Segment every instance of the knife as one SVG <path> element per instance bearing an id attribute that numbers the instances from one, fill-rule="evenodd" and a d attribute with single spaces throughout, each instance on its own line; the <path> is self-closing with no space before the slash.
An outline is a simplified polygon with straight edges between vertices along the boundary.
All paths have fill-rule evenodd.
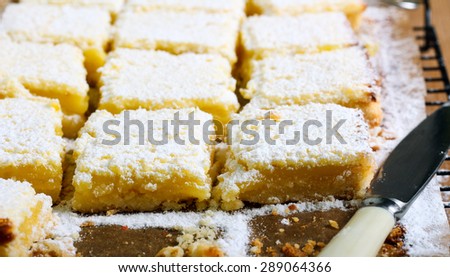
<path id="1" fill-rule="evenodd" d="M 424 3 L 420 0 L 384 0 L 381 2 L 399 7 L 404 9 L 411 10 L 417 9 L 421 3 Z"/>
<path id="2" fill-rule="evenodd" d="M 318 256 L 325 257 L 331 257 L 376 256 L 382 245 L 394 226 L 397 220 L 401 219 L 407 212 L 410 206 L 430 181 L 445 159 L 450 143 L 450 101 L 426 119 L 400 142 L 376 173 L 371 185 L 371 195 L 363 201 L 361 207 L 344 227 L 330 242 Z"/>

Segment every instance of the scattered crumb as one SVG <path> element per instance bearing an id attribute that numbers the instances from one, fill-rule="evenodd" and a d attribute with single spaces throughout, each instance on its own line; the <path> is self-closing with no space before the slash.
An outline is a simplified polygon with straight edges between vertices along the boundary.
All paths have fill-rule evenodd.
<path id="1" fill-rule="evenodd" d="M 217 241 L 218 235 L 219 230 L 215 227 L 202 226 L 200 227 L 181 228 L 182 234 L 176 238 L 178 245 L 174 247 L 168 247 L 161 249 L 158 253 L 157 257 L 180 257 L 184 256 L 189 257 L 221 257 L 225 255 L 218 245 Z M 166 237 L 172 237 L 172 234 L 167 234 Z"/>
<path id="2" fill-rule="evenodd" d="M 280 233 L 284 233 L 285 231 L 285 229 L 281 228 L 279 230 Z"/>
<path id="3" fill-rule="evenodd" d="M 407 256 L 407 252 L 404 248 L 404 243 L 405 233 L 406 231 L 404 227 L 400 225 L 398 225 L 394 227 L 394 228 L 391 232 L 387 238 L 380 251 L 379 252 L 379 256 L 386 257 L 398 257 Z"/>
<path id="4" fill-rule="evenodd" d="M 276 243 L 275 241 L 276 245 L 280 245 L 281 243 L 281 241 L 280 240 L 276 240 Z"/>
<path id="5" fill-rule="evenodd" d="M 282 252 L 285 256 L 290 257 L 305 257 L 308 255 L 296 247 L 291 245 L 290 243 L 286 243 L 282 248 Z"/>
<path id="6" fill-rule="evenodd" d="M 166 235 L 166 238 L 171 238 L 172 237 L 172 233 L 171 235 L 170 233 Z"/>
<path id="7" fill-rule="evenodd" d="M 298 244 L 294 244 L 294 246 L 296 249 L 300 249 L 300 245 Z"/>
<path id="8" fill-rule="evenodd" d="M 314 252 L 315 249 L 314 249 L 316 245 L 316 241 L 312 240 L 308 240 L 304 247 L 303 246 L 302 251 L 308 255 L 309 256 L 311 256 Z"/>
<path id="9" fill-rule="evenodd" d="M 284 217 L 281 221 L 281 224 L 286 225 L 290 225 L 290 223 L 289 219 L 285 218 Z"/>
<path id="10" fill-rule="evenodd" d="M 107 216 L 111 216 L 117 214 L 118 212 L 118 210 L 112 209 L 113 210 L 108 210 L 106 213 Z"/>
<path id="11" fill-rule="evenodd" d="M 388 242 L 394 243 L 398 243 L 398 242 L 403 240 L 405 232 L 405 228 L 403 226 L 397 225 L 392 231 L 389 235 L 387 239 Z"/>
<path id="12" fill-rule="evenodd" d="M 271 112 L 270 115 L 270 119 L 275 120 L 273 121 L 279 122 L 281 120 L 281 116 L 278 114 L 274 112 Z"/>
<path id="13" fill-rule="evenodd" d="M 275 249 L 271 247 L 267 247 L 265 252 L 269 255 L 273 257 L 279 256 L 278 255 Z"/>
<path id="14" fill-rule="evenodd" d="M 95 223 L 91 221 L 87 221 L 83 222 L 80 226 L 81 227 L 91 227 L 95 226 Z"/>
<path id="15" fill-rule="evenodd" d="M 251 242 L 252 248 L 251 246 L 250 251 L 252 254 L 259 255 L 263 252 L 262 251 L 263 243 L 258 239 L 256 239 Z"/>
<path id="16" fill-rule="evenodd" d="M 202 211 L 207 210 L 208 206 L 209 206 L 209 202 L 207 201 L 199 201 L 201 202 L 196 202 L 195 204 L 197 211 Z M 215 171 L 218 173 L 214 173 L 211 175 L 213 180 L 215 180 L 220 172 L 221 171 Z M 214 168 L 211 168 L 211 172 L 213 169 Z"/>
<path id="17" fill-rule="evenodd" d="M 193 242 L 195 243 L 191 244 L 187 250 L 187 255 L 191 257 L 223 257 L 224 255 L 223 251 L 217 246 L 216 247 L 215 242 Z"/>
<path id="18" fill-rule="evenodd" d="M 340 228 L 339 225 L 336 221 L 332 220 L 329 220 L 329 225 L 333 228 L 337 230 L 341 229 Z"/>
<path id="19" fill-rule="evenodd" d="M 397 139 L 397 135 L 393 132 L 389 131 L 385 129 L 382 129 L 381 135 L 382 135 L 384 139 L 389 140 L 393 140 Z"/>
<path id="20" fill-rule="evenodd" d="M 296 223 L 298 223 L 299 222 L 299 218 L 297 217 L 292 217 L 292 221 Z"/>
<path id="21" fill-rule="evenodd" d="M 71 238 L 65 237 L 63 238 L 47 239 L 34 243 L 31 249 L 31 256 L 36 257 L 76 257 L 76 249 L 73 244 L 73 239 Z"/>
<path id="22" fill-rule="evenodd" d="M 181 247 L 177 246 L 173 247 L 166 247 L 160 250 L 156 255 L 156 257 L 183 257 L 184 255 L 184 251 Z"/>
<path id="23" fill-rule="evenodd" d="M 221 257 L 225 255 L 218 245 L 217 241 L 219 230 L 215 227 L 201 226 L 203 227 L 185 228 L 182 232 L 184 233 L 177 238 L 178 246 L 182 248 L 185 252 L 185 256 L 192 257 Z"/>
<path id="24" fill-rule="evenodd" d="M 327 245 L 323 242 L 317 242 L 317 244 L 316 245 L 321 248 L 323 248 Z"/>

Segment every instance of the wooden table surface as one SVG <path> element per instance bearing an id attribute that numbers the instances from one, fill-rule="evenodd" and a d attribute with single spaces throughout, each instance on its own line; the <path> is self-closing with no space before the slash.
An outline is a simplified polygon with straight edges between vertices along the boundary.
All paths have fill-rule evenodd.
<path id="1" fill-rule="evenodd" d="M 447 67 L 450 67 L 450 0 L 430 0 L 430 3 L 432 11 L 432 22 L 436 29 Z M 413 25 L 418 26 L 423 25 L 423 9 L 422 8 L 410 12 L 411 17 L 411 21 Z"/>
<path id="2" fill-rule="evenodd" d="M 437 30 L 440 40 L 441 45 L 444 55 L 446 62 L 447 67 L 450 67 L 450 29 L 449 31 L 450 25 L 450 0 L 432 0 L 431 2 L 433 13 L 433 22 Z"/>
<path id="3" fill-rule="evenodd" d="M 432 11 L 431 18 L 432 16 L 432 23 L 436 30 L 442 51 L 447 69 L 450 69 L 450 0 L 430 0 L 430 3 Z M 419 26 L 423 25 L 423 7 L 417 10 L 410 12 L 411 25 L 415 26 Z M 426 100 L 446 100 L 445 94 L 441 94 L 440 96 L 436 95 L 429 95 Z M 442 194 L 444 202 L 450 203 L 450 193 L 444 192 Z M 442 185 L 445 186 L 450 186 L 450 178 L 445 179 L 441 179 Z M 450 170 L 450 162 L 448 161 L 444 163 L 442 170 L 443 169 Z M 446 212 L 450 223 L 450 209 L 446 209 Z M 426 110 L 429 112 L 432 112 L 431 108 Z M 441 86 L 442 85 L 438 85 L 437 88 Z M 450 150 L 449 153 L 450 156 Z"/>

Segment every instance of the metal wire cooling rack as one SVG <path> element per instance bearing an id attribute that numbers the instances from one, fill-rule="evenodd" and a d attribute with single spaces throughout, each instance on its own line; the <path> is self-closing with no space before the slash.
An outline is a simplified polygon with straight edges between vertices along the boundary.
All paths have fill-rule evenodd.
<path id="1" fill-rule="evenodd" d="M 431 112 L 437 109 L 446 103 L 450 101 L 450 82 L 447 69 L 444 60 L 436 32 L 431 22 L 431 10 L 429 0 L 424 0 L 424 26 L 415 27 L 416 37 L 420 44 L 421 56 L 425 80 L 427 85 L 427 94 L 426 103 L 428 112 Z M 446 161 L 441 169 L 437 173 L 438 176 L 450 176 L 450 156 L 447 154 Z M 444 195 L 444 201 L 450 199 L 450 179 L 440 188 Z M 450 202 L 446 202 L 444 205 L 448 212 L 450 212 Z"/>

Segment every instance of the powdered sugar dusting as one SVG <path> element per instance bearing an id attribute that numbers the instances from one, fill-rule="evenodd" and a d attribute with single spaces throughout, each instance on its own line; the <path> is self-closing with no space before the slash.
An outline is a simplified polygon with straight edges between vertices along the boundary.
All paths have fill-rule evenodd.
<path id="1" fill-rule="evenodd" d="M 3 255 L 10 256 L 29 256 L 29 251 L 30 243 L 36 240 L 44 239 L 48 233 L 54 226 L 54 219 L 52 214 L 51 205 L 52 202 L 49 196 L 42 194 L 36 194 L 30 183 L 1 179 L 0 177 L 0 219 L 11 225 L 11 235 L 12 241 L 7 241 L 0 246 Z M 5 229 L 0 233 L 8 235 L 8 229 Z"/>
<path id="2" fill-rule="evenodd" d="M 109 13 L 99 8 L 91 7 L 58 6 L 48 5 L 17 4 L 8 4 L 3 15 L 2 25 L 5 31 L 14 39 L 20 41 L 29 41 L 41 43 L 70 43 L 83 49 L 83 50 L 91 48 L 101 49 L 105 49 L 109 39 L 110 17 Z"/>
<path id="3" fill-rule="evenodd" d="M 365 5 L 363 0 L 249 0 L 250 6 L 254 6 L 254 8 L 264 14 L 271 15 L 294 15 L 303 14 L 307 12 L 341 11 L 349 10 L 353 11 L 353 10 L 358 8 L 363 10 Z"/>
<path id="4" fill-rule="evenodd" d="M 406 22 L 405 14 L 394 8 L 369 8 L 365 14 L 361 31 L 364 36 L 368 36 L 380 46 L 375 62 L 383 75 L 383 90 L 381 102 L 383 106 L 385 117 L 383 125 L 386 133 L 394 134 L 395 138 L 383 141 L 381 148 L 378 152 L 378 160 L 381 162 L 403 137 L 407 135 L 419 122 L 425 118 L 425 98 L 426 89 L 420 65 L 418 48 Z M 435 178 L 416 201 L 401 222 L 406 227 L 405 246 L 410 256 L 449 256 L 448 246 L 450 242 L 448 221 L 444 211 L 437 180 Z"/>
<path id="5" fill-rule="evenodd" d="M 57 95 L 61 94 L 78 95 L 83 97 L 87 95 L 88 85 L 85 80 L 86 72 L 83 66 L 83 56 L 81 51 L 75 47 L 66 44 L 58 45 L 30 43 L 26 42 L 18 43 L 7 40 L 2 40 L 0 47 L 0 71 L 1 75 L 16 79 L 27 88 L 31 90 L 39 90 Z"/>
<path id="6" fill-rule="evenodd" d="M 87 7 L 96 7 L 110 11 L 111 13 L 115 13 L 119 12 L 122 7 L 124 0 L 21 0 L 20 3 L 41 4 L 64 5 L 84 6 Z"/>
<path id="7" fill-rule="evenodd" d="M 245 0 L 229 0 L 225 1 L 207 0 L 192 0 L 188 1 L 182 0 L 127 0 L 127 8 L 137 11 L 167 10 L 175 11 L 188 12 L 202 11 L 212 13 L 221 13 L 228 12 L 239 13 L 243 14 L 245 7 Z"/>
<path id="8" fill-rule="evenodd" d="M 344 14 L 336 12 L 328 12 L 330 13 L 308 14 L 297 16 L 278 17 L 270 16 L 253 16 L 248 18 L 243 25 L 241 34 L 244 47 L 248 52 L 258 55 L 264 55 L 259 52 L 269 53 L 288 54 L 303 53 L 311 53 L 326 49 L 340 48 L 352 45 L 356 45 L 358 41 Z"/>
<path id="9" fill-rule="evenodd" d="M 369 133 L 360 111 L 346 108 L 333 104 L 310 104 L 303 106 L 282 106 L 268 110 L 253 108 L 246 108 L 234 118 L 242 122 L 252 120 L 262 120 L 269 111 L 276 117 L 276 121 L 290 120 L 293 124 L 283 129 L 276 125 L 270 126 L 270 133 L 275 140 L 275 144 L 271 145 L 264 139 L 266 127 L 261 124 L 251 129 L 259 134 L 260 139 L 249 145 L 244 141 L 252 141 L 254 134 L 247 134 L 234 128 L 232 135 L 231 151 L 235 158 L 249 169 L 265 169 L 275 166 L 313 166 L 325 164 L 329 165 L 340 164 L 344 161 L 349 164 L 357 163 L 363 157 L 369 157 L 373 154 L 368 144 Z M 326 128 L 314 128 L 308 135 L 313 138 L 321 138 L 320 142 L 316 145 L 302 141 L 294 144 L 290 142 L 295 136 L 295 132 L 302 131 L 305 123 L 314 120 L 324 125 L 331 119 L 333 127 L 338 121 L 345 121 L 339 132 L 345 143 L 336 139 L 326 142 Z M 331 118 L 327 118 L 327 114 L 332 114 Z"/>
<path id="10" fill-rule="evenodd" d="M 359 47 L 352 47 L 343 49 L 315 54 L 302 54 L 293 56 L 272 56 L 259 60 L 251 61 L 251 78 L 246 89 L 242 91 L 246 98 L 252 98 L 252 102 L 256 101 L 269 104 L 274 103 L 279 105 L 293 103 L 303 104 L 304 102 L 331 103 L 342 103 L 367 102 L 371 101 L 371 93 L 376 99 L 379 93 L 378 78 L 369 65 L 366 53 Z"/>
<path id="11" fill-rule="evenodd" d="M 377 153 L 379 161 L 383 160 L 399 141 L 410 130 L 425 116 L 424 109 L 424 95 L 425 87 L 417 58 L 418 52 L 410 33 L 404 36 L 396 32 L 397 25 L 391 25 L 393 21 L 400 24 L 403 17 L 396 9 L 369 8 L 365 16 L 362 27 L 362 32 L 372 30 L 366 34 L 379 42 L 380 49 L 376 60 L 379 70 L 384 76 L 382 101 L 385 112 L 385 120 L 381 132 L 390 133 L 389 138 L 380 138 L 380 149 Z M 146 213 L 105 216 L 82 216 L 71 212 L 69 205 L 61 205 L 55 208 L 55 213 L 60 216 L 60 224 L 54 232 L 56 236 L 77 238 L 82 222 L 91 221 L 97 224 L 114 224 L 125 225 L 131 228 L 147 228 L 152 227 L 175 228 L 189 228 L 208 225 L 219 227 L 223 233 L 217 242 L 227 256 L 244 256 L 248 254 L 250 231 L 248 223 L 253 217 L 268 214 L 275 210 L 279 215 L 284 215 L 288 205 L 279 205 L 268 205 L 261 208 L 249 209 L 231 213 L 227 213 L 219 211 L 209 211 L 201 213 L 187 212 Z M 409 255 L 418 256 L 448 255 L 448 241 L 444 236 L 449 233 L 447 220 L 442 205 L 436 182 L 434 181 L 428 187 L 411 208 L 410 212 L 401 222 L 407 229 L 405 245 Z M 335 208 L 345 210 L 348 204 L 341 201 L 331 200 L 317 203 L 296 203 L 297 211 L 321 211 Z M 355 206 L 359 204 L 355 200 L 350 206 Z M 389 18 L 391 24 L 384 21 Z"/>
<path id="12" fill-rule="evenodd" d="M 149 109 L 158 109 L 162 107 L 183 107 L 200 105 L 204 103 L 211 105 L 216 102 L 217 108 L 229 109 L 230 113 L 236 111 L 239 106 L 237 99 L 234 93 L 236 82 L 231 76 L 231 67 L 228 60 L 218 55 L 206 54 L 195 54 L 191 53 L 178 55 L 174 55 L 161 51 L 149 51 L 129 49 L 119 49 L 109 55 L 108 61 L 105 66 L 101 69 L 102 77 L 100 108 L 112 106 L 116 109 L 135 109 L 141 107 Z"/>
<path id="13" fill-rule="evenodd" d="M 138 12 L 134 12 L 129 10 L 121 14 L 115 25 L 114 44 L 116 48 L 124 47 L 129 48 L 155 50 L 163 50 L 176 54 L 189 52 L 202 53 L 214 53 L 222 55 L 232 63 L 236 62 L 237 58 L 235 48 L 241 16 L 230 13 L 215 13 L 197 12 L 193 13 L 187 12 L 162 11 Z"/>
<path id="14" fill-rule="evenodd" d="M 71 212 L 69 203 L 65 203 L 55 208 L 54 212 L 60 218 L 59 224 L 52 234 L 57 238 L 68 237 L 77 239 L 81 230 L 80 226 L 86 222 L 97 225 L 119 225 L 126 226 L 131 229 L 150 228 L 162 228 L 186 230 L 203 226 L 214 228 L 218 228 L 222 231 L 222 235 L 218 238 L 217 243 L 227 256 L 246 256 L 249 245 L 249 240 L 251 232 L 248 226 L 249 221 L 256 216 L 260 216 L 270 214 L 274 211 L 281 215 L 286 215 L 289 204 L 268 205 L 261 208 L 244 210 L 239 212 L 229 213 L 220 211 L 192 212 L 137 213 L 133 214 L 119 214 L 111 216 L 104 216 L 98 215 L 88 216 L 84 216 Z M 332 209 L 339 209 L 346 210 L 348 205 L 355 206 L 358 202 L 355 201 L 348 203 L 338 200 L 332 199 L 318 203 L 309 202 L 296 204 L 296 212 L 325 211 Z"/>
<path id="15" fill-rule="evenodd" d="M 62 115 L 59 105 L 57 101 L 43 98 L 30 99 L 14 98 L 7 98 L 0 101 L 0 166 L 3 168 L 13 167 L 18 168 L 28 166 L 32 164 L 42 166 L 46 166 L 49 170 L 61 167 L 61 157 L 63 153 L 63 140 L 60 135 L 61 131 L 61 121 Z"/>

